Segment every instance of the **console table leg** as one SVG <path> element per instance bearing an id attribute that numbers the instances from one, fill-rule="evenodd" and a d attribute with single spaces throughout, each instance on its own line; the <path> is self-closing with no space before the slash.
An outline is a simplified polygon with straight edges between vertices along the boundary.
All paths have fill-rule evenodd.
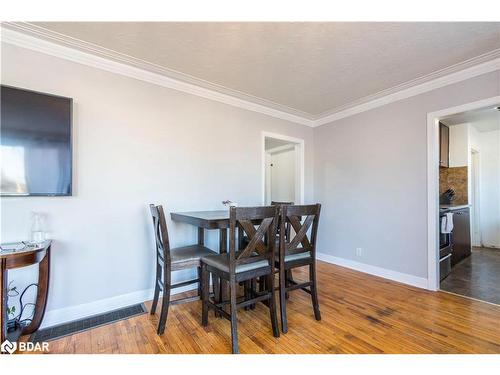
<path id="1" fill-rule="evenodd" d="M 0 344 L 3 343 L 6 338 L 6 333 L 7 311 L 7 278 L 6 259 L 2 258 L 0 261 Z"/>
<path id="2" fill-rule="evenodd" d="M 36 331 L 39 327 L 42 321 L 45 311 L 48 294 L 49 285 L 50 269 L 50 245 L 43 259 L 39 264 L 38 289 L 37 294 L 35 311 L 33 319 L 31 323 L 23 330 L 23 334 L 30 334 Z"/>

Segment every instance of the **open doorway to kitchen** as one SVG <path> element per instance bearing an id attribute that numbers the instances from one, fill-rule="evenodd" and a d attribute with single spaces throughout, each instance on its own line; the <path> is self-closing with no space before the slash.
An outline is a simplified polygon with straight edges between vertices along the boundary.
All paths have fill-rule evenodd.
<path id="1" fill-rule="evenodd" d="M 263 203 L 268 206 L 272 201 L 285 202 L 293 202 L 297 204 L 303 203 L 304 185 L 304 140 L 281 135 L 269 133 L 263 133 L 263 167 Z"/>
<path id="2" fill-rule="evenodd" d="M 438 175 L 439 217 L 437 224 L 439 244 L 435 261 L 437 261 L 438 288 L 444 291 L 500 305 L 500 100 L 486 105 L 436 116 L 436 125 L 439 129 L 439 169 Z"/>

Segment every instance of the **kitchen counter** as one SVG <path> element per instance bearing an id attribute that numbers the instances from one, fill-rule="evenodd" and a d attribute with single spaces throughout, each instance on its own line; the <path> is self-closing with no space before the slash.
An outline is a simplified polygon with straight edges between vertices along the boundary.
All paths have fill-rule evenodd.
<path id="1" fill-rule="evenodd" d="M 458 210 L 462 209 L 469 208 L 472 206 L 468 204 L 457 205 L 459 204 L 449 204 L 447 205 L 440 205 L 439 210 L 440 208 L 440 212 L 445 212 Z"/>

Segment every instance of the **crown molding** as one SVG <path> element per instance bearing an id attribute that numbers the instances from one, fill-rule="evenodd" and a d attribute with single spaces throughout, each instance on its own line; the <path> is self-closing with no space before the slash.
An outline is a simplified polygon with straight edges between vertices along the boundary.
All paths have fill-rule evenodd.
<path id="1" fill-rule="evenodd" d="M 218 85 L 120 53 L 28 23 L 18 22 L 3 22 L 1 26 L 1 41 L 7 43 L 129 77 L 240 108 L 310 127 L 317 127 L 401 100 L 500 69 L 500 48 L 490 52 L 376 93 L 323 113 L 317 116 Z"/>
<path id="2" fill-rule="evenodd" d="M 197 96 L 284 120 L 311 127 L 314 126 L 314 121 L 310 118 L 305 117 L 305 114 L 298 115 L 296 110 L 212 84 L 186 75 L 184 80 L 179 78 L 181 73 L 171 71 L 150 63 L 95 46 L 63 36 L 49 40 L 46 34 L 33 36 L 33 30 L 28 31 L 25 24 L 9 23 L 2 23 L 1 30 L 1 41 L 10 44 L 100 69 Z M 81 50 L 85 44 L 85 50 Z"/>
<path id="3" fill-rule="evenodd" d="M 416 79 L 358 100 L 319 116 L 315 121 L 314 127 L 320 126 L 373 109 L 404 99 L 434 90 L 484 74 L 492 72 L 500 69 L 500 48 L 487 53 L 421 77 Z"/>

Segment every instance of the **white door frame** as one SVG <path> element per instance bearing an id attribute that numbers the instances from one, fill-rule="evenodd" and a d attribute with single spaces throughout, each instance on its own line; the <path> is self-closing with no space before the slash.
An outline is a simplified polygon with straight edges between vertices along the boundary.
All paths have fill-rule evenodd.
<path id="1" fill-rule="evenodd" d="M 439 290 L 439 274 L 438 270 L 439 264 L 439 235 L 438 231 L 439 213 L 439 120 L 457 113 L 493 106 L 497 106 L 500 102 L 500 95 L 489 98 L 433 112 L 427 114 L 427 203 L 428 241 L 427 245 L 428 269 L 428 290 Z"/>
<path id="2" fill-rule="evenodd" d="M 304 139 L 292 137 L 285 135 L 278 134 L 265 131 L 262 131 L 261 142 L 261 176 L 262 180 L 261 183 L 261 200 L 263 205 L 267 204 L 265 200 L 266 194 L 266 158 L 265 141 L 266 137 L 287 141 L 296 144 L 296 153 L 298 160 L 296 164 L 298 169 L 296 172 L 296 178 L 298 178 L 296 185 L 299 189 L 299 202 L 294 202 L 297 204 L 304 204 L 304 190 L 305 182 L 304 178 L 305 160 L 305 144 Z"/>
<path id="3" fill-rule="evenodd" d="M 479 150 L 471 148 L 471 171 L 473 173 L 470 178 L 471 182 L 471 197 L 470 202 L 472 206 L 470 218 L 471 224 L 471 237 L 472 246 L 481 246 L 482 242 L 480 218 L 480 163 L 481 155 Z"/>

